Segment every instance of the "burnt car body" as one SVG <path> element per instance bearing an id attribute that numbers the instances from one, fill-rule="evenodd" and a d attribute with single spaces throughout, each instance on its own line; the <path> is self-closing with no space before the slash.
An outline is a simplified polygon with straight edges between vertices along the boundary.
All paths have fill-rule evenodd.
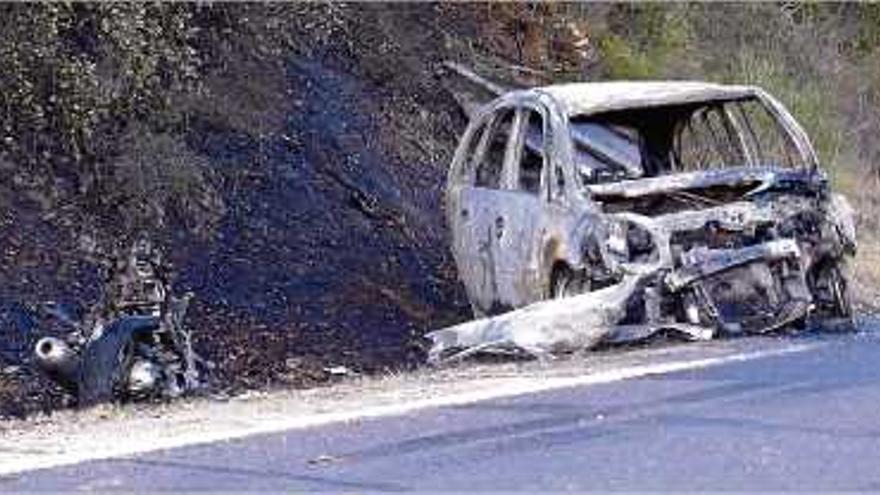
<path id="1" fill-rule="evenodd" d="M 446 212 L 458 272 L 477 316 L 491 316 L 547 299 L 587 294 L 618 286 L 629 288 L 599 306 L 618 306 L 603 324 L 610 328 L 641 328 L 648 332 L 662 328 L 698 328 L 729 333 L 764 332 L 814 319 L 851 320 L 852 312 L 844 263 L 857 249 L 852 210 L 843 196 L 833 194 L 806 133 L 783 106 L 760 88 L 693 82 L 609 82 L 568 84 L 507 92 L 475 112 L 461 140 L 448 173 Z M 432 335 L 441 348 L 461 347 L 465 339 L 449 339 L 456 332 Z"/>

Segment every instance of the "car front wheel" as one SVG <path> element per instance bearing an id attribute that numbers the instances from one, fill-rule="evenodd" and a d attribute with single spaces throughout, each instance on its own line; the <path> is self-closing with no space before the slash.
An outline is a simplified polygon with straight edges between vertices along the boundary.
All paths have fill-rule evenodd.
<path id="1" fill-rule="evenodd" d="M 820 323 L 826 330 L 851 331 L 856 328 L 852 303 L 852 295 L 845 269 L 845 265 L 841 262 L 823 264 L 816 273 L 813 286 L 814 296 L 818 296 Z"/>

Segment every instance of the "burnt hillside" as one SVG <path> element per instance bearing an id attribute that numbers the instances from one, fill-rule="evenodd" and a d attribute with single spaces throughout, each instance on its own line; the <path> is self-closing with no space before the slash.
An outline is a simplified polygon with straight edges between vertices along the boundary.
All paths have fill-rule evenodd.
<path id="1" fill-rule="evenodd" d="M 144 232 L 160 245 L 171 262 L 175 291 L 196 293 L 187 323 L 195 329 L 197 350 L 218 365 L 212 387 L 231 390 L 276 385 L 306 386 L 325 380 L 322 366 L 343 365 L 368 372 L 419 364 L 423 332 L 466 318 L 470 313 L 448 252 L 442 213 L 442 190 L 447 165 L 465 121 L 452 96 L 441 63 L 446 60 L 462 61 L 494 77 L 518 83 L 613 78 L 699 78 L 760 83 L 781 97 L 808 126 L 826 160 L 850 163 L 836 178 L 842 185 L 871 172 L 873 141 L 864 140 L 849 154 L 840 153 L 847 118 L 861 118 L 858 139 L 876 127 L 870 111 L 876 87 L 873 83 L 876 7 L 831 6 L 796 9 L 776 5 L 664 6 L 650 5 L 408 4 L 65 5 L 0 6 L 0 63 L 9 69 L 0 74 L 0 212 L 0 413 L 19 414 L 61 406 L 60 394 L 32 369 L 28 353 L 36 337 L 59 330 L 33 310 L 42 301 L 55 300 L 81 316 L 99 296 L 106 256 Z M 831 75 L 849 82 L 839 95 L 818 84 Z M 794 47 L 819 45 L 813 58 Z M 760 18 L 761 25 L 733 21 Z"/>

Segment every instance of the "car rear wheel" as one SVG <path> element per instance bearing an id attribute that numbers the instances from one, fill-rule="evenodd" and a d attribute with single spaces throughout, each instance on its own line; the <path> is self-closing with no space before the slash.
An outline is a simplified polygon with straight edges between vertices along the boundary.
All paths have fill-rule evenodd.
<path id="1" fill-rule="evenodd" d="M 564 265 L 560 265 L 555 268 L 551 277 L 550 290 L 550 298 L 554 299 L 558 299 L 575 296 L 590 291 L 590 282 L 588 277 L 584 271 L 575 271 Z"/>

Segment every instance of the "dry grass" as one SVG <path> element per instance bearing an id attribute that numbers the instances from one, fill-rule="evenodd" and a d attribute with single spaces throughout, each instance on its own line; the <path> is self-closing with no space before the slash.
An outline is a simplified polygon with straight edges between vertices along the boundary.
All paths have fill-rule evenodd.
<path id="1" fill-rule="evenodd" d="M 837 192 L 844 194 L 855 208 L 858 240 L 858 252 L 851 266 L 855 301 L 858 309 L 864 312 L 875 312 L 880 310 L 880 181 L 874 173 L 861 170 L 857 171 L 851 166 L 832 166 L 826 168 L 833 188 Z"/>
<path id="2" fill-rule="evenodd" d="M 880 237 L 874 231 L 867 232 L 861 231 L 859 239 L 859 249 L 851 269 L 854 283 L 854 296 L 857 309 L 863 312 L 875 312 L 880 311 Z"/>

